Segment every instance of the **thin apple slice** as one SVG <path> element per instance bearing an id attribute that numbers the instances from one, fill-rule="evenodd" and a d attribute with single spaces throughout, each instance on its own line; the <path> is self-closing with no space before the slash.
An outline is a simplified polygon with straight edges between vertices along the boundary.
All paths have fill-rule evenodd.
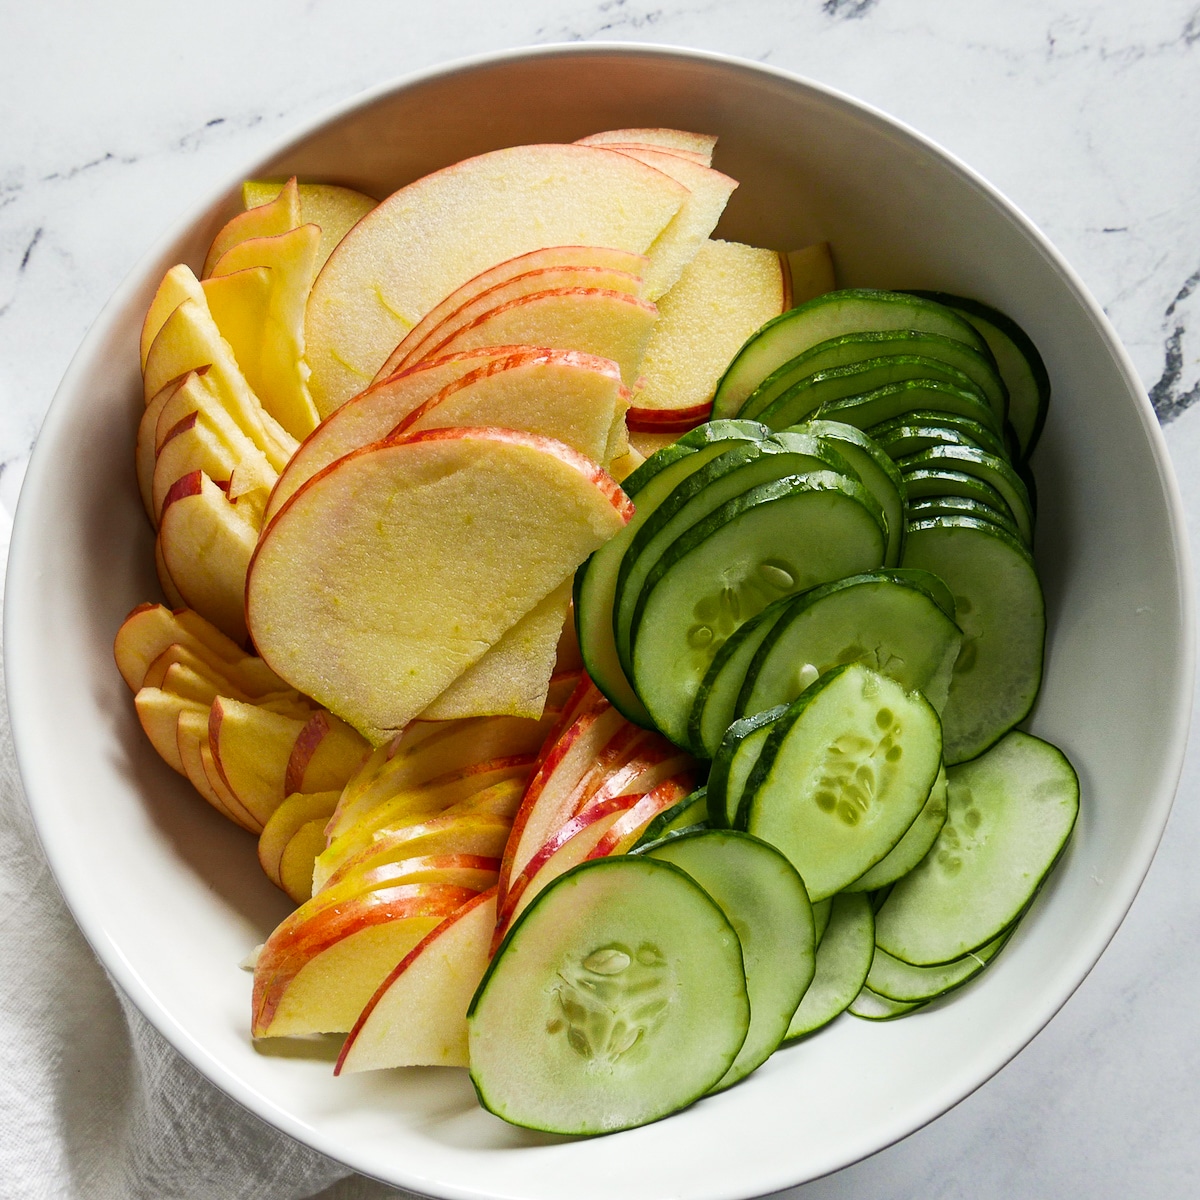
<path id="1" fill-rule="evenodd" d="M 301 223 L 301 204 L 297 183 L 294 177 L 286 182 L 272 201 L 240 213 L 229 220 L 216 235 L 207 253 L 202 273 L 202 279 L 211 275 L 216 264 L 231 248 L 246 240 L 281 235 L 295 228 Z"/>
<path id="2" fill-rule="evenodd" d="M 302 904 L 311 898 L 313 889 L 312 880 L 313 865 L 324 844 L 323 819 L 314 818 L 301 826 L 293 835 L 284 848 L 280 858 L 279 871 L 281 888 L 296 904 Z"/>
<path id="3" fill-rule="evenodd" d="M 283 887 L 280 872 L 281 862 L 286 848 L 302 827 L 312 822 L 320 822 L 320 843 L 312 858 L 324 847 L 324 826 L 336 806 L 339 791 L 314 793 L 295 793 L 287 796 L 264 825 L 258 844 L 258 858 L 263 871 L 276 886 Z M 308 864 L 307 884 L 310 896 L 312 888 L 312 861 Z"/>
<path id="4" fill-rule="evenodd" d="M 144 372 L 150 347 L 168 317 L 186 300 L 191 299 L 203 303 L 204 295 L 201 285 L 190 268 L 185 264 L 178 264 L 167 271 L 146 313 L 140 336 L 140 358 L 141 368 Z"/>
<path id="5" fill-rule="evenodd" d="M 272 934 L 259 955 L 254 982 L 252 1033 L 256 1037 L 348 1031 L 381 982 L 422 938 L 475 894 L 469 890 L 448 885 L 407 885 L 367 892 L 348 903 L 325 908 L 315 898 L 286 919 Z"/>
<path id="6" fill-rule="evenodd" d="M 378 378 L 428 358 L 441 357 L 443 347 L 457 331 L 484 314 L 508 302 L 536 293 L 567 288 L 580 288 L 615 291 L 634 297 L 641 297 L 644 283 L 640 274 L 597 266 L 577 266 L 571 265 L 539 268 L 500 282 L 466 302 L 443 318 L 422 337 L 416 337 L 416 328 L 403 340 L 381 369 Z"/>
<path id="7" fill-rule="evenodd" d="M 215 809 L 236 824 L 257 836 L 263 825 L 226 791 L 219 793 L 212 787 L 205 769 L 201 749 L 207 742 L 207 714 L 188 709 L 180 712 L 177 723 L 177 746 L 185 775 L 204 799 Z"/>
<path id="8" fill-rule="evenodd" d="M 177 481 L 167 493 L 161 515 L 158 539 L 165 567 L 187 606 L 198 611 L 235 641 L 245 641 L 246 630 L 242 600 L 246 572 L 257 541 L 257 529 L 240 514 L 221 489 L 201 471 L 195 471 Z"/>
<path id="9" fill-rule="evenodd" d="M 177 727 L 180 714 L 185 711 L 207 715 L 207 709 L 205 705 L 156 688 L 142 688 L 135 695 L 135 708 L 144 732 L 154 748 L 167 764 L 180 774 L 185 774 L 177 743 Z"/>
<path id="10" fill-rule="evenodd" d="M 450 852 L 415 856 L 349 872 L 318 893 L 324 901 L 335 903 L 350 901 L 363 892 L 411 884 L 448 884 L 482 892 L 495 886 L 500 858 L 467 853 Z"/>
<path id="11" fill-rule="evenodd" d="M 429 934 L 387 976 L 362 1011 L 344 1044 L 334 1074 L 402 1066 L 468 1066 L 466 1011 L 487 966 L 490 940 L 496 921 L 496 891 L 492 889 L 473 898 Z"/>
<path id="12" fill-rule="evenodd" d="M 596 844 L 587 857 L 596 858 L 628 852 L 649 823 L 658 815 L 690 794 L 695 788 L 695 777 L 690 772 L 664 780 L 651 790 L 639 796 L 637 800 L 618 820 L 614 822 Z"/>
<path id="13" fill-rule="evenodd" d="M 142 677 L 140 686 L 147 687 L 163 688 L 170 668 L 176 665 L 181 665 L 206 680 L 216 693 L 233 695 L 237 698 L 250 702 L 251 698 L 245 695 L 237 685 L 207 658 L 195 653 L 187 647 L 179 643 L 172 643 L 148 665 Z"/>
<path id="14" fill-rule="evenodd" d="M 717 140 L 716 136 L 666 128 L 631 128 L 597 132 L 577 140 L 577 144 L 588 145 L 639 144 L 653 146 L 661 149 L 681 151 L 698 157 L 706 165 L 710 165 Z"/>
<path id="15" fill-rule="evenodd" d="M 269 318 L 273 285 L 273 272 L 269 267 L 260 265 L 214 277 L 206 278 L 201 285 L 209 311 L 223 338 L 229 343 L 241 371 L 256 395 L 263 399 L 260 389 L 264 332 Z"/>
<path id="16" fill-rule="evenodd" d="M 162 690 L 205 705 L 210 705 L 219 693 L 219 686 L 205 675 L 196 672 L 181 663 L 173 663 L 167 669 L 162 680 Z"/>
<path id="17" fill-rule="evenodd" d="M 306 331 L 313 397 L 323 418 L 367 384 L 410 328 L 457 287 L 497 263 L 542 248 L 569 245 L 595 245 L 643 254 L 687 199 L 687 189 L 668 176 L 625 155 L 590 146 L 536 145 L 503 149 L 465 160 L 418 180 L 385 199 L 344 238 L 318 277 L 309 302 Z"/>
<path id="18" fill-rule="evenodd" d="M 629 449 L 620 457 L 612 461 L 609 466 L 609 473 L 621 483 L 626 479 L 645 461 L 645 457 L 634 447 L 630 445 Z"/>
<path id="19" fill-rule="evenodd" d="M 316 266 L 318 272 L 335 247 L 356 223 L 377 205 L 378 201 L 362 192 L 338 185 L 310 183 L 299 183 L 298 188 L 300 204 L 300 222 L 316 224 L 321 230 Z M 242 188 L 243 204 L 247 210 L 259 207 L 275 199 L 284 185 L 278 182 L 253 180 L 244 182 Z"/>
<path id="20" fill-rule="evenodd" d="M 796 307 L 818 296 L 835 289 L 836 283 L 831 248 L 828 242 L 818 242 L 798 250 L 786 252 L 785 259 L 789 269 L 790 285 L 788 307 Z"/>
<path id="21" fill-rule="evenodd" d="M 489 345 L 523 342 L 564 350 L 575 350 L 611 360 L 619 367 L 623 381 L 630 387 L 637 380 L 642 359 L 658 313 L 654 305 L 623 292 L 584 288 L 560 288 L 533 293 L 508 301 L 464 324 L 435 349 L 440 356 Z"/>
<path id="22" fill-rule="evenodd" d="M 681 432 L 707 419 L 716 385 L 730 362 L 749 336 L 768 320 L 785 310 L 785 278 L 778 253 L 722 240 L 709 240 L 705 243 L 672 289 L 658 301 L 659 319 L 653 331 L 642 368 L 644 382 L 628 415 L 630 430 L 654 431 L 656 422 L 675 422 L 669 428 Z"/>
<path id="23" fill-rule="evenodd" d="M 316 275 L 316 263 L 321 234 L 318 226 L 307 223 L 278 236 L 247 239 L 230 248 L 213 266 L 213 278 L 255 269 L 270 269 L 270 288 L 267 311 L 260 329 L 258 352 L 254 359 L 254 373 L 247 372 L 247 379 L 266 409 L 294 438 L 303 439 L 320 421 L 307 387 L 308 368 L 304 361 L 304 319 L 306 302 Z"/>
<path id="24" fill-rule="evenodd" d="M 301 730 L 294 743 L 286 766 L 284 788 L 285 794 L 296 792 L 323 792 L 335 789 L 341 790 L 359 768 L 372 748 L 352 727 L 320 708 L 313 713 Z"/>
<path id="25" fill-rule="evenodd" d="M 689 189 L 689 198 L 652 246 L 650 254 L 651 262 L 645 277 L 645 296 L 656 301 L 676 284 L 684 270 L 713 232 L 737 184 L 735 180 L 707 166 L 703 166 L 665 150 L 641 149 L 625 144 L 620 151 L 672 177 Z"/>
<path id="26" fill-rule="evenodd" d="M 711 162 L 707 160 L 704 154 L 698 152 L 644 142 L 611 142 L 603 144 L 610 149 L 620 151 L 648 151 L 675 156 L 697 165 L 707 167 L 711 166 Z"/>
<path id="27" fill-rule="evenodd" d="M 158 421 L 163 410 L 173 394 L 183 383 L 183 378 L 169 382 L 155 394 L 147 404 L 139 423 L 135 446 L 135 468 L 139 491 L 146 512 L 153 526 L 157 529 L 158 519 L 158 510 L 153 497 L 153 483 L 157 452 L 156 435 Z"/>
<path id="28" fill-rule="evenodd" d="M 417 361 L 412 352 L 418 346 L 426 345 L 436 329 L 449 319 L 462 313 L 482 295 L 495 293 L 495 289 L 520 277 L 535 276 L 537 272 L 558 268 L 591 268 L 622 273 L 642 279 L 649 260 L 643 255 L 605 247 L 575 246 L 558 246 L 533 251 L 490 267 L 457 288 L 421 318 L 405 336 L 377 373 L 376 382 L 392 375 L 404 365 Z"/>
<path id="29" fill-rule="evenodd" d="M 423 710 L 526 613 L 572 574 L 581 561 L 627 522 L 633 506 L 602 469 L 560 443 L 508 430 L 451 429 L 426 431 L 403 441 L 379 443 L 346 456 L 306 484 L 277 515 L 259 542 L 246 581 L 246 614 L 260 654 L 276 672 L 379 744 Z"/>
<path id="30" fill-rule="evenodd" d="M 227 697 L 218 697 L 212 702 L 208 725 L 208 742 L 219 772 L 229 789 L 258 822 L 261 829 L 284 799 L 287 769 L 293 748 L 304 726 L 302 722 L 268 711 L 257 705 L 244 704 Z"/>
<path id="31" fill-rule="evenodd" d="M 162 551 L 161 538 L 155 537 L 154 555 L 156 574 L 165 599 L 174 608 L 186 607 L 186 602 L 168 571 Z"/>

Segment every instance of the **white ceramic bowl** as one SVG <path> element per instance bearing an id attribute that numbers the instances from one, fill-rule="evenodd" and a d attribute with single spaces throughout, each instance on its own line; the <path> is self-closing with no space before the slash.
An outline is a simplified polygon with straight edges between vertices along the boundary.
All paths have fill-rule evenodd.
<path id="1" fill-rule="evenodd" d="M 301 175 L 356 185 L 378 195 L 462 157 L 514 143 L 567 140 L 608 127 L 668 125 L 720 134 L 717 165 L 741 181 L 720 230 L 727 236 L 777 248 L 830 239 L 843 284 L 938 288 L 983 298 L 1013 315 L 1039 343 L 1054 384 L 1054 401 L 1035 465 L 1041 500 L 1037 553 L 1051 614 L 1044 686 L 1029 727 L 1066 749 L 1083 779 L 1083 810 L 1070 851 L 996 967 L 952 999 L 908 1020 L 878 1026 L 845 1017 L 812 1040 L 778 1054 L 747 1082 L 664 1122 L 610 1137 L 574 1141 L 519 1132 L 478 1109 L 465 1072 L 429 1069 L 332 1079 L 330 1054 L 253 1044 L 248 1033 L 250 977 L 236 965 L 288 908 L 256 866 L 254 841 L 211 812 L 150 750 L 111 658 L 113 632 L 134 603 L 159 596 L 131 461 L 140 397 L 136 335 L 160 273 L 177 260 L 199 263 L 211 235 L 236 208 L 236 181 L 196 209 L 130 274 L 88 334 L 52 405 L 26 479 L 13 538 L 6 608 L 7 677 L 21 768 L 42 840 L 74 915 L 110 972 L 149 1018 L 209 1078 L 270 1123 L 366 1173 L 435 1197 L 720 1198 L 756 1196 L 824 1174 L 879 1149 L 940 1114 L 993 1074 L 1055 1013 L 1097 959 L 1132 901 L 1162 833 L 1180 768 L 1191 698 L 1192 616 L 1182 515 L 1159 429 L 1131 365 L 1094 300 L 1044 238 L 993 189 L 937 147 L 866 106 L 775 70 L 711 55 L 639 46 L 575 46 L 508 53 L 432 71 L 353 102 L 247 170 L 247 175 Z"/>

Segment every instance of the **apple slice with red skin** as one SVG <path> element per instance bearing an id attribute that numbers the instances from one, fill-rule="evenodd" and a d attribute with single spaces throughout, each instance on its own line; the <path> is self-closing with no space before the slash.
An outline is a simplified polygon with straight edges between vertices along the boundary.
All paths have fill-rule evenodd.
<path id="1" fill-rule="evenodd" d="M 256 1037 L 348 1031 L 383 979 L 426 934 L 475 895 L 470 890 L 447 885 L 417 884 L 364 892 L 348 903 L 319 907 L 319 897 L 303 905 L 274 931 L 259 956 L 254 983 L 252 1034 Z"/>
<path id="2" fill-rule="evenodd" d="M 644 127 L 602 131 L 576 140 L 576 144 L 608 146 L 624 144 L 643 144 L 666 150 L 673 150 L 697 157 L 709 166 L 718 138 L 713 135 L 703 134 L 667 128 Z"/>
<path id="3" fill-rule="evenodd" d="M 163 674 L 161 684 L 162 690 L 205 705 L 210 705 L 219 693 L 218 685 L 205 675 L 194 671 L 190 667 L 180 663 L 172 663 Z M 148 686 L 157 686 L 152 682 Z"/>
<path id="4" fill-rule="evenodd" d="M 184 767 L 178 751 L 177 738 L 178 716 L 185 710 L 207 715 L 207 706 L 156 688 L 142 688 L 135 694 L 135 709 L 145 734 L 160 757 L 178 773 L 184 774 Z"/>
<path id="5" fill-rule="evenodd" d="M 319 709 L 312 714 L 296 738 L 287 763 L 284 785 L 285 794 L 296 792 L 322 792 L 341 789 L 362 764 L 372 747 L 354 729 L 326 711 Z"/>
<path id="6" fill-rule="evenodd" d="M 213 666 L 209 660 L 198 655 L 179 643 L 173 643 L 164 650 L 146 669 L 141 680 L 141 687 L 163 688 L 170 668 L 177 665 L 202 678 L 213 688 L 213 694 L 226 694 L 247 702 L 251 700 L 222 672 Z"/>
<path id="7" fill-rule="evenodd" d="M 552 289 L 531 293 L 506 302 L 472 319 L 429 350 L 430 357 L 438 357 L 495 344 L 522 342 L 559 349 L 580 351 L 615 361 L 627 386 L 633 386 L 658 313 L 653 304 L 625 293 L 607 289 L 574 287 Z"/>
<path id="8" fill-rule="evenodd" d="M 202 272 L 202 279 L 209 276 L 220 259 L 235 246 L 250 239 L 281 235 L 299 226 L 301 222 L 301 201 L 296 179 L 292 177 L 283 186 L 276 197 L 268 203 L 249 209 L 231 218 L 218 232 L 208 250 Z"/>
<path id="9" fill-rule="evenodd" d="M 519 277 L 556 268 L 596 268 L 620 272 L 642 279 L 649 261 L 644 255 L 604 247 L 561 246 L 535 250 L 490 267 L 456 289 L 426 313 L 404 337 L 376 374 L 375 383 L 428 355 L 414 355 L 415 348 L 426 345 L 434 331 L 448 319 L 462 312 L 479 297 Z"/>
<path id="10" fill-rule="evenodd" d="M 351 453 L 309 480 L 278 513 L 258 543 L 246 578 L 245 613 L 259 653 L 279 675 L 380 744 L 422 711 L 527 612 L 573 573 L 577 565 L 628 521 L 634 506 L 597 464 L 551 439 L 499 429 L 429 430 L 400 441 L 384 441 Z"/>
<path id="11" fill-rule="evenodd" d="M 680 800 L 691 794 L 695 787 L 695 776 L 689 772 L 662 781 L 654 789 L 639 796 L 637 800 L 617 821 L 613 823 L 586 857 L 596 858 L 625 853 L 630 850 L 646 827 L 655 817 Z"/>
<path id="12" fill-rule="evenodd" d="M 603 839 L 610 827 L 638 803 L 636 796 L 624 796 L 595 804 L 566 822 L 548 838 L 528 860 L 506 889 L 503 906 L 499 912 L 492 941 L 491 952 L 496 950 L 514 921 L 540 891 L 556 878 L 589 857 L 594 846 Z"/>
<path id="13" fill-rule="evenodd" d="M 146 313 L 140 335 L 140 364 L 144 373 L 150 347 L 166 320 L 184 300 L 189 299 L 204 303 L 204 293 L 202 287 L 189 266 L 185 264 L 178 264 L 167 271 Z"/>
<path id="14" fill-rule="evenodd" d="M 307 309 L 306 334 L 313 397 L 323 418 L 369 382 L 408 329 L 465 281 L 498 263 L 535 250 L 582 243 L 641 253 L 647 251 L 686 199 L 688 190 L 666 175 L 625 155 L 597 147 L 556 144 L 510 147 L 467 159 L 413 182 L 383 201 L 344 238 L 317 278 Z"/>
<path id="15" fill-rule="evenodd" d="M 135 472 L 144 508 L 153 526 L 158 527 L 158 509 L 153 500 L 153 484 L 157 452 L 156 434 L 159 418 L 165 406 L 187 377 L 186 375 L 166 383 L 149 401 L 139 422 L 135 445 Z"/>
<path id="16" fill-rule="evenodd" d="M 263 871 L 276 886 L 283 887 L 280 874 L 280 864 L 286 848 L 302 826 L 317 820 L 321 825 L 320 848 L 324 848 L 324 826 L 336 806 L 339 793 L 335 791 L 313 793 L 294 793 L 287 796 L 264 825 L 258 844 L 258 858 Z M 308 873 L 308 887 L 311 896 L 312 870 L 310 861 Z"/>
<path id="17" fill-rule="evenodd" d="M 317 259 L 318 271 L 347 232 L 379 203 L 376 199 L 353 189 L 337 185 L 309 183 L 299 183 L 300 223 L 313 223 L 322 230 Z M 261 206 L 277 198 L 283 185 L 276 181 L 247 180 L 242 185 L 243 204 L 247 210 Z"/>
<path id="18" fill-rule="evenodd" d="M 706 160 L 705 155 L 698 152 L 671 147 L 662 146 L 647 142 L 613 142 L 605 143 L 606 147 L 613 150 L 629 152 L 649 151 L 661 154 L 667 154 L 675 156 L 697 165 L 707 167 L 711 166 L 711 162 Z"/>
<path id="19" fill-rule="evenodd" d="M 300 721 L 219 695 L 212 703 L 209 715 L 208 740 L 218 770 L 229 789 L 255 818 L 261 828 L 284 800 L 286 775 L 293 748 L 305 725 Z"/>
<path id="20" fill-rule="evenodd" d="M 218 793 L 211 785 L 204 767 L 201 748 L 207 741 L 207 717 L 202 713 L 186 710 L 180 712 L 177 724 L 177 746 L 185 775 L 204 799 L 216 810 L 242 828 L 258 836 L 262 829 L 262 824 L 227 792 Z"/>
<path id="21" fill-rule="evenodd" d="M 402 1066 L 469 1066 L 466 1011 L 487 967 L 490 940 L 496 921 L 496 892 L 494 888 L 474 897 L 427 935 L 387 976 L 360 1014 L 342 1048 L 334 1074 Z"/>
<path id="22" fill-rule="evenodd" d="M 466 853 L 447 853 L 411 857 L 350 872 L 317 893 L 325 900 L 338 903 L 351 900 L 361 892 L 409 884 L 449 884 L 468 888 L 480 892 L 495 886 L 500 858 Z"/>

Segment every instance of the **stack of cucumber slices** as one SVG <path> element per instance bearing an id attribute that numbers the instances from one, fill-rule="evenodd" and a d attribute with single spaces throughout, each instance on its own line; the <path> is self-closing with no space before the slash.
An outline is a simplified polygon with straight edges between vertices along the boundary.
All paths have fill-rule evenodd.
<path id="1" fill-rule="evenodd" d="M 939 294 L 852 290 L 824 295 L 766 324 L 737 354 L 717 389 L 712 419 L 652 456 L 624 483 L 637 515 L 578 572 L 574 597 L 579 639 L 589 676 L 618 710 L 710 763 L 707 785 L 654 819 L 630 854 L 586 862 L 546 887 L 508 932 L 475 996 L 469 1017 L 471 1073 L 483 1105 L 514 1123 L 570 1134 L 612 1131 L 658 1119 L 749 1074 L 778 1047 L 810 1034 L 846 1011 L 873 1021 L 906 1015 L 965 984 L 997 957 L 1062 852 L 1078 812 L 1078 778 L 1058 749 L 1014 728 L 1029 713 L 1040 687 L 1046 612 L 1031 552 L 1036 502 L 1028 461 L 1044 421 L 1050 385 L 1034 344 L 1008 317 L 974 301 Z"/>

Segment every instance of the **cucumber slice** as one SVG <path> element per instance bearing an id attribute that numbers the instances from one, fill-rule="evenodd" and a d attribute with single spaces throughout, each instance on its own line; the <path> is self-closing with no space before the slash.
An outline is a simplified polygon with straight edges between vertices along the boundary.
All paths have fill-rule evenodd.
<path id="1" fill-rule="evenodd" d="M 956 495 L 937 495 L 914 500 L 906 506 L 907 521 L 914 523 L 942 516 L 963 516 L 989 522 L 998 526 L 1017 541 L 1022 541 L 1021 534 L 1007 507 L 998 509 L 976 498 Z"/>
<path id="2" fill-rule="evenodd" d="M 831 444 L 840 452 L 883 509 L 888 525 L 888 545 L 884 565 L 893 566 L 899 562 L 902 555 L 905 526 L 904 506 L 906 495 L 901 477 L 893 462 L 865 432 L 843 422 L 814 420 L 797 427 L 795 431 L 810 433 Z"/>
<path id="3" fill-rule="evenodd" d="M 978 950 L 943 966 L 920 967 L 905 963 L 877 947 L 867 981 L 867 986 L 879 996 L 902 1003 L 924 1002 L 940 997 L 961 986 L 980 973 L 996 955 L 1011 935 L 1010 928 Z"/>
<path id="4" fill-rule="evenodd" d="M 707 788 L 708 817 L 710 825 L 717 828 L 730 828 L 735 826 L 745 785 L 758 759 L 774 721 L 788 710 L 782 705 L 731 724 L 713 760 Z"/>
<path id="5" fill-rule="evenodd" d="M 990 942 L 1022 913 L 1056 862 L 1070 836 L 1078 811 L 1080 784 L 1067 758 L 1055 747 L 1028 734 L 1013 732 L 980 758 L 949 769 L 948 819 L 937 841 L 919 867 L 897 883 L 877 916 L 876 941 L 888 953 L 912 965 L 931 966 L 953 962 Z"/>
<path id="6" fill-rule="evenodd" d="M 892 460 L 900 460 L 934 447 L 943 445 L 970 446 L 1007 460 L 1007 453 L 1001 439 L 983 426 L 967 418 L 960 418 L 955 426 L 941 421 L 915 421 L 908 415 L 873 427 L 867 432 Z"/>
<path id="7" fill-rule="evenodd" d="M 865 360 L 845 366 L 817 372 L 798 381 L 757 412 L 755 419 L 773 428 L 784 428 L 802 421 L 824 404 L 873 391 L 881 387 L 906 381 L 931 380 L 950 385 L 975 397 L 981 406 L 988 405 L 988 399 L 965 373 L 935 359 L 912 355 L 904 355 Z M 1005 413 L 1001 410 L 995 414 L 1001 422 Z"/>
<path id="8" fill-rule="evenodd" d="M 845 887 L 845 891 L 875 891 L 885 888 L 913 870 L 922 860 L 936 841 L 945 823 L 947 811 L 947 775 L 944 767 L 938 774 L 920 814 L 890 853 L 858 879 Z M 892 997 L 905 999 L 911 997 Z"/>
<path id="9" fill-rule="evenodd" d="M 792 475 L 832 469 L 843 474 L 851 471 L 843 458 L 814 438 L 792 435 L 734 446 L 679 483 L 638 530 L 628 544 L 617 574 L 612 621 L 617 652 L 628 676 L 631 670 L 632 622 L 645 581 L 666 550 L 680 536 L 725 503 L 759 485 Z"/>
<path id="10" fill-rule="evenodd" d="M 670 864 L 637 855 L 591 860 L 565 873 L 536 897 L 507 934 L 477 990 L 468 1011 L 470 1072 L 481 1105 L 513 1124 L 564 1134 L 597 1134 L 643 1125 L 683 1108 L 715 1086 L 736 1059 L 750 1025 L 750 1010 L 738 937 L 718 905 L 690 876 Z"/>
<path id="11" fill-rule="evenodd" d="M 1034 343 L 1020 326 L 1005 314 L 979 301 L 939 292 L 916 292 L 912 294 L 937 301 L 957 312 L 972 324 L 986 340 L 1010 394 L 1008 416 L 1018 439 L 1022 459 L 1027 460 L 1038 442 L 1046 418 L 1051 394 L 1051 385 L 1044 362 Z"/>
<path id="12" fill-rule="evenodd" d="M 814 928 L 815 943 L 819 945 L 824 936 L 829 923 L 834 898 L 829 897 L 812 905 Z"/>
<path id="13" fill-rule="evenodd" d="M 1034 564 L 1026 548 L 994 524 L 965 517 L 939 517 L 910 525 L 904 563 L 940 575 L 956 598 L 957 622 L 965 637 L 953 671 L 948 701 L 942 714 L 945 760 L 948 765 L 978 756 L 1029 713 L 1040 686 L 1045 635 L 1044 600 Z"/>
<path id="14" fill-rule="evenodd" d="M 946 702 L 953 667 L 962 641 L 962 633 L 927 591 L 905 578 L 880 569 L 817 587 L 790 601 L 785 613 L 776 620 L 749 664 L 736 703 L 736 716 L 743 716 L 793 701 L 816 677 L 846 663 L 859 662 L 894 679 L 907 690 L 920 690 L 938 711 Z"/>
<path id="15" fill-rule="evenodd" d="M 728 1088 L 760 1066 L 779 1046 L 814 974 L 816 949 L 812 911 L 804 883 L 790 863 L 772 847 L 749 835 L 729 830 L 713 830 L 677 837 L 648 852 L 649 857 L 672 863 L 692 876 L 722 909 L 740 939 L 751 1011 L 750 1027 L 736 1060 L 713 1090 Z"/>
<path id="16" fill-rule="evenodd" d="M 634 501 L 636 512 L 628 524 L 585 562 L 576 575 L 574 586 L 574 610 L 578 639 L 585 668 L 594 683 L 626 718 L 644 726 L 651 722 L 620 664 L 614 643 L 612 623 L 616 581 L 624 553 L 641 527 L 678 484 L 737 442 L 754 442 L 770 434 L 766 427 L 747 421 L 720 421 L 701 426 L 651 456 L 624 481 L 623 488 Z"/>
<path id="17" fill-rule="evenodd" d="M 930 448 L 913 456 L 898 461 L 896 465 L 905 479 L 914 471 L 947 469 L 971 475 L 987 483 L 1000 493 L 1013 516 L 1026 544 L 1032 546 L 1033 534 L 1032 506 L 1029 495 L 1022 480 L 1004 459 L 973 447 L 943 445 Z"/>
<path id="18" fill-rule="evenodd" d="M 793 598 L 789 596 L 774 602 L 736 630 L 719 649 L 700 684 L 689 716 L 688 743 L 711 758 L 716 754 L 729 727 L 737 717 L 737 701 L 749 666 L 763 640 L 767 637 L 774 625 L 788 610 Z"/>
<path id="19" fill-rule="evenodd" d="M 901 1003 L 875 993 L 869 988 L 864 986 L 857 997 L 849 1005 L 848 1010 L 851 1014 L 862 1019 L 877 1021 L 891 1020 L 905 1015 L 924 1005 L 924 1001 L 912 1003 Z"/>
<path id="20" fill-rule="evenodd" d="M 700 684 L 721 644 L 743 623 L 781 596 L 880 565 L 885 549 L 885 521 L 873 498 L 860 483 L 828 471 L 767 482 L 731 499 L 675 540 L 648 574 L 632 618 L 632 682 L 656 725 L 671 740 L 686 747 L 689 716 Z"/>
<path id="21" fill-rule="evenodd" d="M 875 951 L 874 936 L 874 919 L 866 894 L 839 894 L 832 898 L 828 924 L 818 945 L 814 977 L 789 1026 L 785 1041 L 793 1042 L 828 1024 L 848 1007 L 859 994 L 868 974 Z"/>
<path id="22" fill-rule="evenodd" d="M 917 379 L 884 386 L 859 395 L 826 403 L 815 412 L 818 419 L 841 421 L 865 430 L 888 420 L 919 410 L 930 410 L 965 416 L 999 433 L 1000 427 L 992 409 L 978 399 L 977 395 L 935 380 Z"/>
<path id="23" fill-rule="evenodd" d="M 809 375 L 866 360 L 888 356 L 921 356 L 936 360 L 964 373 L 987 398 L 990 407 L 999 412 L 1007 412 L 1008 395 L 1007 390 L 993 362 L 987 357 L 955 338 L 908 329 L 898 329 L 847 334 L 818 343 L 773 371 L 744 401 L 738 413 L 751 419 L 797 382 Z"/>
<path id="24" fill-rule="evenodd" d="M 866 289 L 852 289 L 826 293 L 771 320 L 754 333 L 731 362 L 715 391 L 713 417 L 736 416 L 747 398 L 770 374 L 797 356 L 826 340 L 854 333 L 903 330 L 937 334 L 966 344 L 987 360 L 992 357 L 986 343 L 971 323 L 941 305 L 903 293 Z"/>
<path id="25" fill-rule="evenodd" d="M 658 815 L 648 824 L 629 852 L 634 853 L 680 833 L 708 827 L 708 813 L 707 788 L 702 786 Z"/>
<path id="26" fill-rule="evenodd" d="M 955 604 L 953 596 L 942 580 L 937 576 L 927 571 L 910 567 L 890 567 L 887 572 L 893 577 L 901 581 L 906 581 L 923 590 L 932 597 L 941 609 L 953 620 L 955 616 Z"/>
<path id="27" fill-rule="evenodd" d="M 1017 539 L 1027 546 L 1021 534 L 1018 519 L 1002 494 L 990 484 L 976 475 L 945 466 L 908 468 L 903 474 L 909 502 L 957 495 L 986 505 L 1002 518 L 1001 524 L 1017 529 Z"/>
<path id="28" fill-rule="evenodd" d="M 811 898 L 820 900 L 837 892 L 864 874 L 899 842 L 924 806 L 941 765 L 941 729 L 936 713 L 924 697 L 859 664 L 854 662 L 825 674 L 772 722 L 771 730 L 743 791 L 738 824 L 782 851 L 804 878 Z"/>

